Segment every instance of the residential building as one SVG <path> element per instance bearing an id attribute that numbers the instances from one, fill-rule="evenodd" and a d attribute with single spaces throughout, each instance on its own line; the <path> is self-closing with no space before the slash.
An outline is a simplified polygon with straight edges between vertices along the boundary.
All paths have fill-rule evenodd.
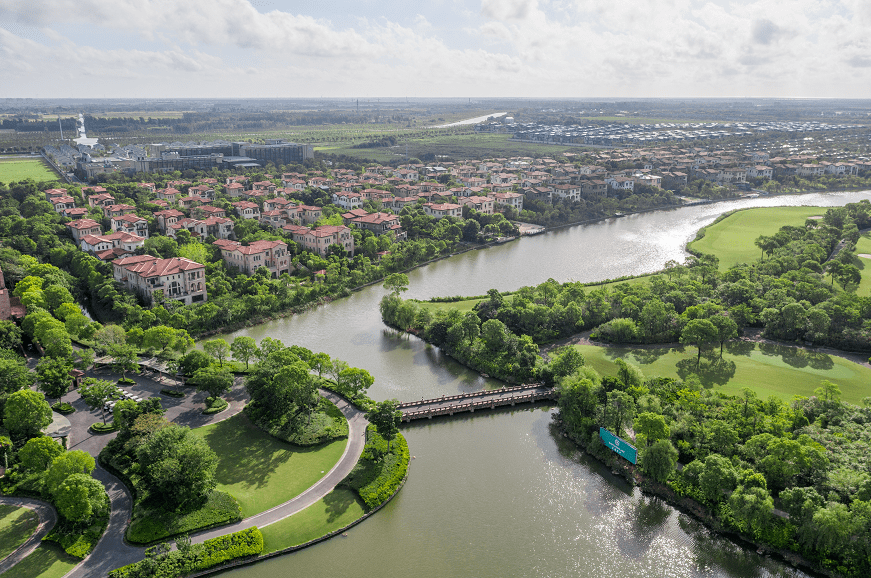
<path id="1" fill-rule="evenodd" d="M 353 255 L 355 249 L 354 240 L 349 227 L 343 226 L 323 226 L 313 229 L 308 229 L 304 231 L 297 229 L 292 230 L 294 240 L 300 244 L 306 249 L 325 257 L 328 249 L 331 245 L 338 245 L 342 246 L 348 255 Z M 292 227 L 292 225 L 287 225 L 285 229 Z"/>
<path id="2" fill-rule="evenodd" d="M 148 255 L 122 257 L 112 262 L 114 279 L 137 293 L 147 301 L 152 301 L 155 291 L 162 290 L 164 299 L 182 301 L 186 304 L 207 301 L 205 266 L 188 259 L 179 257 L 163 259 Z"/>
<path id="3" fill-rule="evenodd" d="M 130 205 L 124 204 L 114 204 L 103 207 L 104 215 L 108 218 L 117 217 L 125 214 L 132 213 L 136 210 L 136 207 Z"/>
<path id="4" fill-rule="evenodd" d="M 149 236 L 148 224 L 147 220 L 132 213 L 110 218 L 112 231 L 119 231 L 145 238 Z"/>
<path id="5" fill-rule="evenodd" d="M 75 199 L 70 196 L 55 196 L 50 199 L 50 201 L 54 207 L 54 208 L 57 213 L 64 214 L 67 210 L 75 208 Z"/>
<path id="6" fill-rule="evenodd" d="M 87 235 L 98 235 L 102 234 L 101 226 L 95 221 L 91 219 L 81 219 L 67 223 L 66 223 L 76 244 L 79 245 L 83 237 Z"/>
<path id="7" fill-rule="evenodd" d="M 443 203 L 439 204 L 435 203 L 424 203 L 423 207 L 426 214 L 435 218 L 440 219 L 446 217 L 462 218 L 462 209 L 463 205 L 450 203 Z"/>
<path id="8" fill-rule="evenodd" d="M 379 212 L 366 214 L 364 210 L 364 215 L 355 215 L 347 221 L 355 224 L 360 228 L 368 230 L 379 236 L 388 233 L 393 233 L 398 241 L 405 238 L 405 233 L 401 228 L 399 217 L 395 214 Z"/>
<path id="9" fill-rule="evenodd" d="M 494 201 L 490 197 L 482 196 L 470 196 L 468 197 L 464 197 L 460 199 L 460 204 L 468 206 L 483 214 L 490 215 L 494 214 Z"/>
<path id="10" fill-rule="evenodd" d="M 237 268 L 246 275 L 252 275 L 261 267 L 266 267 L 270 272 L 273 278 L 277 277 L 284 273 L 290 273 L 291 257 L 288 251 L 286 243 L 279 241 L 272 241 L 262 240 L 253 242 L 248 245 L 243 245 L 237 241 L 225 240 L 219 240 L 212 243 L 220 248 L 222 257 L 227 264 Z"/>
<path id="11" fill-rule="evenodd" d="M 318 221 L 322 215 L 322 208 L 317 206 L 299 205 L 299 217 L 303 224 L 312 224 Z"/>
<path id="12" fill-rule="evenodd" d="M 511 207 L 520 212 L 523 208 L 523 195 L 519 193 L 509 192 L 503 193 L 489 193 L 487 196 L 493 199 L 495 208 L 504 207 Z"/>
<path id="13" fill-rule="evenodd" d="M 155 212 L 154 215 L 157 219 L 158 230 L 165 234 L 167 234 L 168 229 L 180 219 L 184 217 L 184 213 L 175 209 L 169 209 L 161 211 Z"/>
<path id="14" fill-rule="evenodd" d="M 247 219 L 260 219 L 260 207 L 255 203 L 248 201 L 239 201 L 231 203 L 231 204 L 235 209 L 240 218 Z"/>
<path id="15" fill-rule="evenodd" d="M 145 239 L 141 237 L 124 232 L 119 231 L 111 234 L 103 235 L 85 235 L 82 239 L 80 247 L 84 251 L 94 253 L 102 260 L 107 260 L 99 255 L 109 252 L 116 257 L 132 253 L 137 249 L 143 247 Z"/>

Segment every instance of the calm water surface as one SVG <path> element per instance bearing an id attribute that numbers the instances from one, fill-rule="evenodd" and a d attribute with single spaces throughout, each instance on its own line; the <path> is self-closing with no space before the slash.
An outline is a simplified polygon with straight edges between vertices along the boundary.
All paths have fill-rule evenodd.
<path id="1" fill-rule="evenodd" d="M 711 534 L 690 519 L 657 500 L 647 498 L 583 456 L 550 429 L 550 409 L 540 408 L 438 420 L 402 428 L 415 458 L 407 485 L 385 509 L 341 537 L 291 555 L 231 572 L 235 578 L 261 578 L 291 575 L 318 577 L 351 573 L 358 577 L 393 576 L 560 576 L 729 577 L 806 576 L 780 563 L 757 555 Z M 497 247 L 466 253 L 411 272 L 408 297 L 423 299 L 434 296 L 483 294 L 489 289 L 511 290 L 551 279 L 592 281 L 660 270 L 667 260 L 684 260 L 684 246 L 699 228 L 712 222 L 719 214 L 736 208 L 794 205 L 834 206 L 871 198 L 870 192 L 751 199 L 650 213 L 552 232 Z M 502 385 L 469 371 L 418 339 L 398 336 L 381 323 L 377 305 L 385 290 L 377 285 L 309 313 L 243 330 L 231 335 L 269 336 L 324 352 L 370 371 L 377 379 L 369 393 L 375 398 L 417 399 Z"/>

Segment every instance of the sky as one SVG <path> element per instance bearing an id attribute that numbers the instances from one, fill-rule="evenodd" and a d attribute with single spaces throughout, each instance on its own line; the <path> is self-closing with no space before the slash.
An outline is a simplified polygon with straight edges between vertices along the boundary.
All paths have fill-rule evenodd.
<path id="1" fill-rule="evenodd" d="M 308 2 L 281 0 L 0 0 L 0 98 L 92 98 L 511 97 L 574 98 L 617 97 L 816 97 L 867 98 L 871 92 L 871 0 L 435 0 L 426 1 L 366 0 Z"/>

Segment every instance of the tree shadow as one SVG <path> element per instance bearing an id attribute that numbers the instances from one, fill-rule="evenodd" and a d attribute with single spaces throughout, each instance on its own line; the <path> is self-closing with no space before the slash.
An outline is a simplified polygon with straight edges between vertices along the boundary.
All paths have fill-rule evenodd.
<path id="1" fill-rule="evenodd" d="M 214 478 L 221 484 L 229 485 L 242 483 L 248 488 L 258 489 L 266 486 L 276 469 L 291 459 L 294 455 L 319 450 L 318 446 L 311 448 L 297 447 L 271 438 L 250 422 L 244 414 L 240 413 L 215 425 L 203 438 L 218 456 L 218 464 Z"/>
<path id="2" fill-rule="evenodd" d="M 623 555 L 633 559 L 638 559 L 644 556 L 658 536 L 665 530 L 665 525 L 672 511 L 661 499 L 654 497 L 642 497 L 635 507 L 627 513 L 629 520 L 629 531 L 617 534 L 617 547 Z"/>
<path id="3" fill-rule="evenodd" d="M 736 341 L 731 341 L 724 344 L 724 350 L 731 355 L 749 357 L 752 352 L 756 349 L 756 343 L 749 341 L 738 340 Z"/>
<path id="4" fill-rule="evenodd" d="M 670 351 L 668 347 L 640 347 L 632 351 L 632 354 L 639 364 L 645 365 L 654 363 Z"/>
<path id="5" fill-rule="evenodd" d="M 357 499 L 352 491 L 348 490 L 342 490 L 336 489 L 326 495 L 323 499 L 326 506 L 326 511 L 328 515 L 328 522 L 331 523 L 340 518 Z"/>
<path id="6" fill-rule="evenodd" d="M 815 351 L 810 351 L 799 347 L 777 344 L 763 343 L 759 345 L 762 353 L 769 356 L 780 357 L 783 362 L 792 367 L 799 368 L 804 368 L 809 366 L 814 369 L 826 370 L 834 368 L 834 361 L 832 357 L 827 354 Z"/>
<path id="7" fill-rule="evenodd" d="M 724 385 L 730 381 L 734 376 L 736 371 L 736 365 L 734 361 L 719 358 L 718 353 L 712 355 L 703 353 L 703 359 L 701 363 L 697 365 L 697 360 L 693 358 L 681 360 L 677 362 L 676 367 L 678 376 L 683 380 L 687 379 L 691 374 L 696 374 L 702 384 L 705 388 L 710 388 L 716 385 Z"/>

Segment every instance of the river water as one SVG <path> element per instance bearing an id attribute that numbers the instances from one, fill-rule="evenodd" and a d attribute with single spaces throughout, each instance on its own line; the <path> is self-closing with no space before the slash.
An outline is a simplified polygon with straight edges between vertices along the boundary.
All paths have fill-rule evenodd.
<path id="1" fill-rule="evenodd" d="M 725 576 L 737 578 L 805 575 L 711 534 L 687 517 L 617 480 L 550 430 L 551 408 L 540 407 L 437 420 L 403 427 L 413 456 L 409 480 L 396 498 L 379 513 L 341 537 L 288 556 L 233 571 L 234 578 L 263 578 L 276 575 L 329 576 L 352 572 L 356 577 L 395 576 L 582 576 Z M 409 273 L 410 287 L 404 296 L 423 299 L 435 296 L 484 294 L 488 289 L 511 290 L 548 279 L 591 281 L 658 271 L 669 260 L 683 261 L 685 243 L 720 214 L 738 208 L 805 205 L 834 206 L 871 198 L 870 191 L 755 198 L 634 215 L 584 226 L 567 228 L 443 260 Z M 377 378 L 369 393 L 373 398 L 411 400 L 501 386 L 497 381 L 480 377 L 416 338 L 397 335 L 381 323 L 378 303 L 385 291 L 378 285 L 310 312 L 246 329 L 224 337 L 248 335 L 258 340 L 266 336 L 326 353 L 369 371 Z"/>

